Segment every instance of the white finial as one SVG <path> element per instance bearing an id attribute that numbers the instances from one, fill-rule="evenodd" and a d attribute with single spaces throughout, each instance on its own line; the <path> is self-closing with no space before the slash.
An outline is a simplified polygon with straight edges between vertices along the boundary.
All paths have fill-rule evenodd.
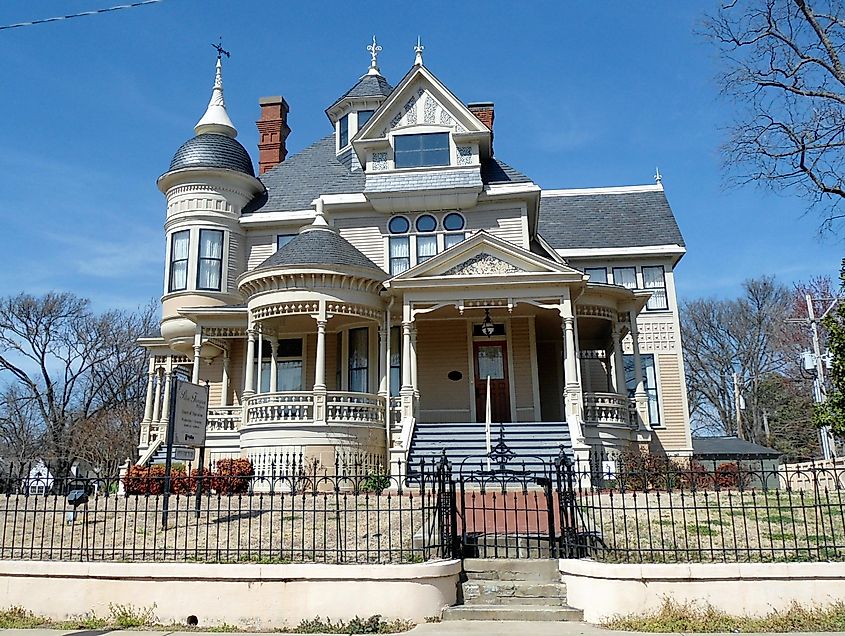
<path id="1" fill-rule="evenodd" d="M 312 226 L 317 227 L 327 227 L 328 224 L 324 216 L 324 202 L 322 197 L 318 197 L 315 201 L 316 214 L 313 223 L 312 221 Z"/>
<path id="2" fill-rule="evenodd" d="M 380 71 L 377 62 L 378 54 L 382 51 L 382 47 L 376 43 L 376 35 L 373 35 L 372 44 L 367 46 L 367 50 L 370 52 L 371 58 L 370 67 L 366 75 L 380 75 Z"/>
<path id="3" fill-rule="evenodd" d="M 659 168 L 656 168 L 656 171 L 654 177 L 656 184 L 661 185 L 662 183 L 662 177 L 659 171 Z"/>
<path id="4" fill-rule="evenodd" d="M 418 38 L 417 43 L 414 49 L 415 53 L 415 57 L 414 66 L 423 66 L 423 60 L 422 53 L 425 47 L 421 43 L 421 39 L 419 35 Z"/>
<path id="5" fill-rule="evenodd" d="M 222 75 L 222 54 L 229 56 L 228 52 L 223 50 L 219 45 L 212 45 L 218 50 L 214 85 L 209 103 L 206 112 L 195 126 L 195 131 L 197 135 L 209 133 L 223 134 L 233 138 L 237 136 L 237 131 L 227 113 L 224 99 Z"/>

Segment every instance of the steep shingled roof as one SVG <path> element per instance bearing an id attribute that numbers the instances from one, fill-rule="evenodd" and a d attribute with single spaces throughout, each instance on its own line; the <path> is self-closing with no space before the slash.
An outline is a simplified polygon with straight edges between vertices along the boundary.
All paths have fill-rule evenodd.
<path id="1" fill-rule="evenodd" d="M 387 277 L 385 272 L 334 230 L 328 227 L 311 226 L 299 234 L 259 265 L 257 269 L 272 267 L 296 265 L 336 265 L 375 270 L 382 274 L 381 278 Z"/>
<path id="2" fill-rule="evenodd" d="M 255 199 L 244 209 L 244 213 L 301 210 L 310 208 L 313 200 L 320 195 L 358 193 L 365 191 L 365 173 L 359 168 L 352 170 L 341 162 L 335 154 L 335 141 L 333 133 L 314 143 L 276 166 L 259 177 L 268 191 Z M 529 183 L 531 179 L 508 165 L 494 158 L 483 162 L 481 170 L 482 181 L 486 184 L 517 183 Z"/>
<path id="3" fill-rule="evenodd" d="M 212 133 L 204 133 L 196 136 L 188 140 L 177 150 L 172 159 L 168 171 L 172 171 L 187 168 L 224 168 L 255 176 L 253 165 L 248 152 L 238 141 L 227 135 Z"/>
<path id="4" fill-rule="evenodd" d="M 539 233 L 554 249 L 637 247 L 661 245 L 684 245 L 683 237 L 662 188 L 656 187 L 631 188 L 627 192 L 624 188 L 568 191 L 549 191 L 543 193 L 540 204 Z"/>
<path id="5" fill-rule="evenodd" d="M 393 90 L 393 88 L 385 78 L 380 75 L 374 75 L 366 74 L 356 84 L 334 102 L 327 110 L 328 112 L 345 99 L 354 98 L 379 97 L 386 97 L 390 95 Z"/>

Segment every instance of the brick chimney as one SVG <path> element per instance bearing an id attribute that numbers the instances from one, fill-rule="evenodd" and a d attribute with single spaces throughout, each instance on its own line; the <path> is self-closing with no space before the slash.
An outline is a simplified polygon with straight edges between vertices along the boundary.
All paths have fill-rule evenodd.
<path id="1" fill-rule="evenodd" d="M 260 98 L 259 103 L 261 110 L 260 118 L 256 123 L 259 134 L 259 175 L 263 174 L 285 160 L 287 152 L 286 147 L 286 140 L 290 132 L 287 122 L 289 107 L 283 97 L 278 96 Z"/>
<path id="2" fill-rule="evenodd" d="M 475 115 L 477 119 L 491 131 L 491 150 L 492 148 L 494 117 L 494 102 L 476 102 L 467 105 L 468 109 Z"/>

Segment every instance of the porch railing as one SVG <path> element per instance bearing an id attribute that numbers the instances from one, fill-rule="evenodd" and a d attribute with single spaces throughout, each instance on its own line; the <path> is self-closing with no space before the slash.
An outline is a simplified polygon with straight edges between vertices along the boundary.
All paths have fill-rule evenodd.
<path id="1" fill-rule="evenodd" d="M 383 424 L 385 408 L 384 399 L 376 395 L 364 393 L 350 392 L 328 392 L 327 397 L 327 413 L 326 418 L 328 423 L 368 423 Z"/>
<path id="2" fill-rule="evenodd" d="M 627 396 L 614 393 L 584 393 L 584 418 L 587 423 L 610 424 L 636 428 L 636 410 L 631 408 L 631 400 Z"/>
<path id="3" fill-rule="evenodd" d="M 265 423 L 313 421 L 313 406 L 314 400 L 312 392 L 285 392 L 283 393 L 274 393 L 260 394 L 249 397 L 246 402 L 245 415 L 245 425 Z"/>
<path id="4" fill-rule="evenodd" d="M 242 406 L 227 406 L 225 407 L 212 407 L 208 409 L 207 428 L 208 432 L 222 432 L 235 431 L 240 428 L 242 413 Z"/>

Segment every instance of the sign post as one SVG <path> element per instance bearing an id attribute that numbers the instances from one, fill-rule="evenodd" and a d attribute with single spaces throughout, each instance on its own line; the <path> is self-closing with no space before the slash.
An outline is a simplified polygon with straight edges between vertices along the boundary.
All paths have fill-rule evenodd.
<path id="1" fill-rule="evenodd" d="M 208 404 L 208 387 L 181 380 L 174 371 L 171 377 L 171 393 L 170 414 L 168 423 L 163 494 L 162 528 L 166 530 L 169 514 L 169 501 L 171 490 L 171 475 L 174 446 L 199 448 L 203 449 L 205 444 L 206 424 Z"/>

